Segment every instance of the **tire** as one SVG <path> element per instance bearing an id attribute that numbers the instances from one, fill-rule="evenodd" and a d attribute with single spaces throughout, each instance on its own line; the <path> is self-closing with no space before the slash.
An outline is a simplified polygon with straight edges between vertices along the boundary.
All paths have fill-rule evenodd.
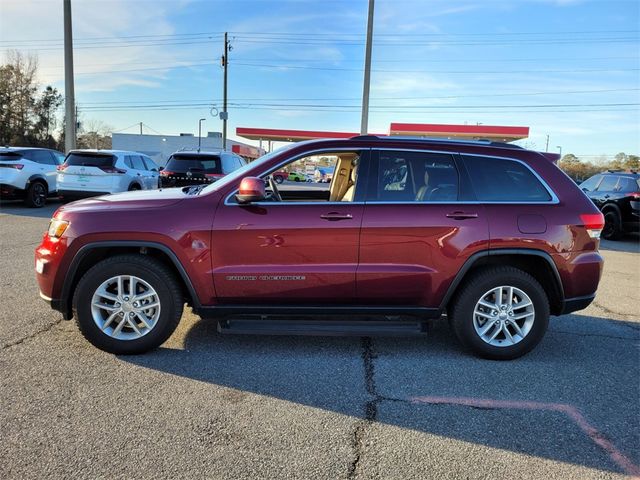
<path id="1" fill-rule="evenodd" d="M 282 184 L 284 180 L 281 176 L 275 176 L 274 179 L 277 184 Z"/>
<path id="2" fill-rule="evenodd" d="M 609 240 L 619 240 L 623 236 L 623 232 L 621 219 L 619 213 L 613 209 L 609 209 L 604 213 L 605 225 L 601 233 L 602 238 Z"/>
<path id="3" fill-rule="evenodd" d="M 33 181 L 28 188 L 26 192 L 25 201 L 24 199 L 26 205 L 31 208 L 41 208 L 45 206 L 48 193 L 46 184 L 41 181 Z"/>
<path id="4" fill-rule="evenodd" d="M 176 328 L 182 315 L 184 302 L 181 288 L 172 271 L 156 259 L 147 256 L 130 254 L 120 255 L 105 259 L 88 270 L 80 280 L 75 290 L 72 304 L 74 317 L 80 331 L 85 338 L 96 347 L 107 352 L 117 354 L 140 354 L 158 347 L 169 338 Z M 124 295 L 116 295 L 113 289 L 109 295 L 116 296 L 121 303 L 112 303 L 104 298 L 100 298 L 100 304 L 108 304 L 109 311 L 93 307 L 94 295 L 99 295 L 98 290 L 119 276 L 124 276 L 122 285 L 125 295 L 130 285 L 126 279 L 136 277 L 136 290 L 141 294 L 155 293 L 140 302 L 146 302 L 151 308 L 146 310 L 149 314 L 141 313 L 151 326 L 147 328 L 143 322 L 130 310 L 136 303 Z M 128 312 L 137 326 L 136 331 L 126 317 Z M 120 310 L 122 314 L 115 312 L 113 320 L 107 325 L 111 311 Z M 98 322 L 104 327 L 104 331 L 99 327 Z M 151 287 L 145 292 L 145 286 Z M 154 307 L 154 302 L 160 306 Z M 116 310 L 115 306 L 122 307 Z"/>
<path id="5" fill-rule="evenodd" d="M 474 273 L 466 280 L 458 292 L 449 310 L 450 325 L 461 344 L 479 357 L 497 360 L 508 360 L 520 357 L 532 350 L 542 339 L 547 329 L 550 314 L 548 297 L 539 282 L 529 274 L 513 267 L 501 266 L 487 268 Z M 507 287 L 503 295 L 507 304 L 508 288 L 512 287 L 516 304 L 525 305 L 526 301 L 525 297 L 517 295 L 523 294 L 529 298 L 531 305 L 524 308 L 514 309 L 512 318 L 508 305 L 506 311 L 498 310 L 494 321 L 494 309 L 488 309 L 479 303 L 483 299 L 494 298 L 493 304 L 498 294 L 491 298 L 484 295 L 503 286 Z M 499 329 L 507 328 L 511 339 L 501 329 L 490 345 L 487 340 Z M 484 340 L 480 332 L 485 328 L 489 328 Z M 515 322 L 523 335 L 518 335 L 513 325 Z"/>
<path id="6" fill-rule="evenodd" d="M 141 189 L 140 185 L 136 184 L 132 184 L 131 186 L 130 184 L 128 191 L 136 191 L 141 190 Z"/>

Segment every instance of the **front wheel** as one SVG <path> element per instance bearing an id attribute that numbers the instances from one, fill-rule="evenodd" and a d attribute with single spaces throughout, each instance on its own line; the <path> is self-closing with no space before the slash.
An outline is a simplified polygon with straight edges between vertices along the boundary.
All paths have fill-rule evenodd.
<path id="1" fill-rule="evenodd" d="M 282 184 L 284 180 L 283 179 L 281 176 L 275 176 L 273 177 L 276 183 L 278 184 Z"/>
<path id="2" fill-rule="evenodd" d="M 87 271 L 78 283 L 73 300 L 73 311 L 76 322 L 83 336 L 96 347 L 108 352 L 118 354 L 134 354 L 143 353 L 157 347 L 169 338 L 177 326 L 182 315 L 183 307 L 183 299 L 181 289 L 173 273 L 161 262 L 151 257 L 140 255 L 119 255 L 100 262 Z"/>
<path id="3" fill-rule="evenodd" d="M 457 295 L 450 310 L 450 323 L 457 338 L 464 346 L 480 357 L 499 360 L 515 359 L 529 352 L 542 340 L 549 322 L 549 303 L 546 293 L 537 280 L 527 273 L 512 267 L 494 267 L 477 272 L 466 281 Z"/>

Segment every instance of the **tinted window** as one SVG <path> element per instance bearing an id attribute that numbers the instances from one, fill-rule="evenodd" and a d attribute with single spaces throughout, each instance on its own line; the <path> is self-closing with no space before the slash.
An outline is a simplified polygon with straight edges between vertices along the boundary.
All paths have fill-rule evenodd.
<path id="1" fill-rule="evenodd" d="M 145 164 L 147 170 L 156 170 L 159 168 L 158 167 L 152 159 L 148 157 L 144 156 L 142 156 L 142 158 Z"/>
<path id="2" fill-rule="evenodd" d="M 598 187 L 598 191 L 614 191 L 616 185 L 618 181 L 618 177 L 614 175 L 606 175 L 603 180 Z"/>
<path id="3" fill-rule="evenodd" d="M 5 162 L 11 162 L 16 161 L 22 158 L 22 157 L 21 153 L 17 152 L 3 152 L 1 153 L 0 154 L 0 162 L 4 161 Z"/>
<path id="4" fill-rule="evenodd" d="M 174 154 L 167 163 L 165 169 L 171 171 L 177 171 L 184 172 L 189 171 L 207 173 L 222 173 L 220 157 L 211 155 L 202 155 Z"/>
<path id="5" fill-rule="evenodd" d="M 386 201 L 402 201 L 439 202 L 456 201 L 458 197 L 458 172 L 450 155 L 397 151 L 380 151 L 379 156 L 378 175 L 375 195 L 369 200 Z"/>
<path id="6" fill-rule="evenodd" d="M 639 187 L 639 181 L 631 177 L 620 177 L 618 185 L 618 191 L 627 193 L 630 192 L 634 192 L 638 191 Z"/>
<path id="7" fill-rule="evenodd" d="M 133 165 L 133 168 L 139 170 L 146 170 L 146 167 L 142 159 L 142 157 L 138 156 L 131 156 L 132 161 Z"/>
<path id="8" fill-rule="evenodd" d="M 56 160 L 57 164 L 60 164 L 64 163 L 65 157 L 66 156 L 58 152 L 54 151 L 52 153 Z"/>
<path id="9" fill-rule="evenodd" d="M 517 161 L 497 158 L 476 156 L 465 156 L 465 160 L 473 184 L 474 190 L 479 201 L 511 202 L 528 202 L 551 201 L 551 195 L 529 168 Z"/>
<path id="10" fill-rule="evenodd" d="M 98 167 L 113 166 L 115 161 L 115 156 L 107 154 L 87 153 L 83 152 L 84 153 L 70 153 L 67 157 L 65 164 L 69 166 L 93 166 Z"/>
<path id="11" fill-rule="evenodd" d="M 580 184 L 580 188 L 586 191 L 592 191 L 596 188 L 602 177 L 602 175 L 595 175 L 587 180 Z"/>
<path id="12" fill-rule="evenodd" d="M 132 157 L 128 155 L 126 155 L 125 158 L 125 165 L 128 167 L 133 169 L 134 168 L 133 166 Z"/>
<path id="13" fill-rule="evenodd" d="M 54 165 L 55 164 L 54 160 L 52 156 L 48 151 L 44 150 L 27 150 L 23 152 L 23 156 L 28 159 L 40 164 Z"/>

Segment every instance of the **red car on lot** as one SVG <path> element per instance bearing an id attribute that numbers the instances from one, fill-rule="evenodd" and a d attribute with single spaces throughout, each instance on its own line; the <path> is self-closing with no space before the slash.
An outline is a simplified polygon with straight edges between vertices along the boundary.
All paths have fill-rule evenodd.
<path id="1" fill-rule="evenodd" d="M 162 344 L 176 328 L 186 302 L 202 317 L 216 317 L 221 331 L 253 333 L 388 334 L 422 333 L 426 321 L 446 315 L 459 341 L 474 353 L 487 358 L 508 359 L 523 355 L 542 340 L 550 315 L 560 315 L 587 307 L 595 295 L 604 262 L 597 251 L 604 217 L 580 189 L 553 162 L 552 155 L 532 152 L 513 145 L 484 141 L 458 141 L 362 136 L 350 139 L 302 142 L 277 150 L 211 184 L 158 191 L 131 192 L 95 198 L 61 206 L 36 252 L 36 274 L 42 296 L 67 318 L 74 316 L 83 335 L 97 347 L 113 353 L 140 353 Z M 305 186 L 280 192 L 271 174 L 296 161 L 321 154 L 338 158 L 331 183 L 324 190 Z"/>

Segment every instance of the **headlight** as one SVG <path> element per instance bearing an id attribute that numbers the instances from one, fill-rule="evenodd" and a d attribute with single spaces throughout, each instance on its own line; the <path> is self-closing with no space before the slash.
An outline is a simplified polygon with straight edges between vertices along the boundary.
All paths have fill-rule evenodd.
<path id="1" fill-rule="evenodd" d="M 54 238 L 60 238 L 64 233 L 69 225 L 69 221 L 61 220 L 53 218 L 50 222 L 48 232 L 48 236 Z"/>

